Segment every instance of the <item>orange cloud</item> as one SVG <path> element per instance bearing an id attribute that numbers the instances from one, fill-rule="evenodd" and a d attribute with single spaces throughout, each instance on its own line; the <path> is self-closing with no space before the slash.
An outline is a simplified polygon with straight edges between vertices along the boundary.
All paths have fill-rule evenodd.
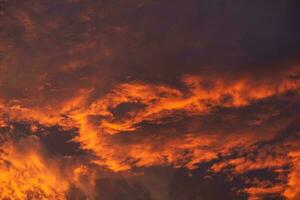
<path id="1" fill-rule="evenodd" d="M 101 181 L 102 175 L 120 175 L 165 169 L 177 168 L 168 171 L 188 171 L 190 180 L 194 179 L 193 174 L 206 167 L 205 179 L 220 175 L 234 185 L 236 178 L 240 184 L 231 189 L 247 195 L 250 200 L 262 199 L 279 195 L 288 200 L 299 200 L 300 196 L 298 113 L 300 92 L 300 72 L 298 54 L 299 39 L 292 22 L 297 21 L 293 3 L 273 3 L 269 5 L 257 2 L 239 3 L 233 5 L 209 3 L 205 1 L 174 1 L 170 7 L 168 1 L 135 0 L 131 1 L 83 1 L 79 0 L 15 1 L 4 0 L 0 7 L 1 26 L 0 49 L 0 199 L 68 199 L 71 193 L 89 199 L 98 199 L 95 189 Z M 256 13 L 254 18 L 248 18 L 254 9 Z M 166 196 L 173 192 L 164 188 Z M 147 190 L 154 185 L 150 180 Z"/>
<path id="2" fill-rule="evenodd" d="M 239 135 L 231 135 L 225 136 L 220 132 L 196 133 L 183 132 L 179 135 L 175 135 L 169 138 L 160 133 L 160 137 L 147 138 L 131 143 L 116 142 L 114 138 L 125 133 L 136 132 L 140 130 L 142 121 L 159 125 L 167 124 L 188 116 L 203 116 L 212 113 L 217 107 L 236 108 L 244 107 L 254 102 L 277 96 L 283 95 L 289 91 L 299 91 L 299 81 L 286 78 L 268 84 L 258 83 L 245 79 L 234 81 L 219 80 L 194 76 L 183 76 L 183 90 L 164 85 L 135 82 L 120 84 L 106 94 L 97 98 L 93 89 L 81 89 L 78 94 L 54 106 L 46 107 L 28 107 L 21 105 L 18 101 L 7 104 L 2 102 L 0 109 L 4 126 L 8 120 L 37 122 L 46 126 L 58 125 L 67 128 L 78 128 L 79 135 L 72 140 L 80 143 L 82 149 L 91 151 L 96 157 L 92 163 L 116 172 L 127 171 L 135 167 L 145 167 L 161 165 L 171 165 L 175 167 L 186 167 L 193 170 L 198 163 L 216 160 L 220 154 L 224 155 L 229 154 L 232 148 L 241 148 L 248 152 L 252 152 L 254 143 L 267 140 L 272 138 L 278 127 L 268 128 L 268 134 L 259 135 L 254 130 L 242 130 L 243 138 Z M 86 188 L 82 178 L 90 169 L 83 166 L 73 166 L 73 171 L 65 178 L 61 176 L 55 167 L 48 168 L 41 156 L 35 151 L 24 160 L 14 157 L 18 155 L 12 147 L 12 157 L 5 158 L 17 166 L 7 174 L 3 171 L 3 181 L 14 177 L 4 178 L 11 174 L 20 173 L 28 169 L 20 166 L 33 165 L 33 177 L 32 182 L 27 186 L 17 188 L 2 194 L 9 195 L 16 192 L 17 197 L 22 198 L 33 188 L 37 187 L 37 182 L 41 179 L 44 185 L 39 189 L 46 198 L 64 199 L 63 195 L 68 189 L 70 184 L 74 184 L 87 193 L 93 193 L 90 189 Z M 279 148 L 274 148 L 271 156 L 268 149 L 261 151 L 255 159 L 243 155 L 239 157 L 214 164 L 211 169 L 215 172 L 219 172 L 232 166 L 235 173 L 240 174 L 253 170 L 262 169 L 279 169 L 289 164 L 291 160 L 283 158 L 286 152 Z M 263 189 L 259 189 L 254 186 L 244 190 L 253 199 L 264 194 L 282 191 L 285 196 L 291 199 L 297 194 L 298 187 L 294 185 L 298 174 L 294 171 L 289 174 L 289 188 L 283 192 L 282 186 L 269 186 Z M 121 115 L 116 114 L 123 104 L 129 104 L 133 105 Z M 47 171 L 50 183 L 40 177 L 43 171 Z M 93 188 L 97 174 L 87 184 Z M 30 178 L 24 177 L 18 183 Z"/>
<path id="3" fill-rule="evenodd" d="M 0 176 L 0 199 L 5 199 L 65 199 L 65 193 L 68 189 L 69 183 L 61 173 L 58 164 L 55 160 L 47 159 L 39 152 L 41 149 L 36 141 L 36 137 L 30 137 L 25 139 L 24 139 L 17 143 L 12 143 L 10 142 L 1 147 Z"/>
<path id="4" fill-rule="evenodd" d="M 248 194 L 248 200 L 261 200 L 265 199 L 266 196 L 273 196 L 277 194 L 277 195 L 281 193 L 283 191 L 284 187 L 283 185 L 279 185 L 269 186 L 260 185 L 256 187 L 252 187 L 242 190 Z"/>
<path id="5" fill-rule="evenodd" d="M 292 151 L 288 154 L 292 161 L 291 162 L 291 170 L 288 176 L 288 180 L 287 187 L 283 193 L 284 196 L 289 200 L 296 200 L 300 198 L 300 186 L 299 188 L 300 182 L 300 151 Z M 295 143 L 298 145 L 299 147 L 299 143 Z"/>
<path id="6" fill-rule="evenodd" d="M 281 95 L 290 90 L 299 90 L 299 81 L 284 79 L 279 83 L 275 82 L 268 84 L 253 85 L 252 81 L 246 79 L 236 81 L 232 83 L 227 83 L 221 80 L 207 79 L 195 76 L 184 76 L 183 81 L 188 89 L 185 93 L 177 89 L 165 86 L 139 83 L 130 83 L 122 84 L 114 89 L 111 93 L 107 94 L 104 98 L 92 103 L 90 110 L 91 114 L 107 117 L 99 123 L 99 127 L 105 132 L 111 134 L 116 134 L 123 131 L 134 131 L 142 121 L 150 121 L 158 124 L 162 122 L 164 117 L 170 116 L 176 112 L 183 112 L 187 115 L 199 115 L 207 113 L 216 107 L 220 106 L 229 107 L 236 107 L 245 106 L 252 102 L 274 96 Z M 126 103 L 141 104 L 145 106 L 145 108 L 129 112 L 127 118 L 117 119 L 111 111 L 121 105 Z"/>
<path id="7" fill-rule="evenodd" d="M 13 105 L 8 108 L 5 104 L 1 107 L 13 120 L 34 120 L 46 125 L 53 125 L 58 124 L 64 127 L 79 127 L 79 135 L 75 140 L 81 144 L 82 148 L 94 151 L 101 159 L 96 162 L 108 167 L 117 171 L 130 169 L 130 164 L 123 162 L 124 155 L 139 166 L 149 166 L 154 164 L 169 163 L 175 163 L 183 159 L 179 153 L 173 153 L 182 150 L 192 151 L 192 163 L 200 162 L 202 157 L 215 158 L 217 152 L 197 149 L 208 141 L 212 143 L 215 139 L 213 133 L 212 138 L 194 135 L 188 135 L 171 140 L 164 143 L 160 150 L 152 148 L 156 141 L 145 142 L 126 147 L 122 146 L 119 148 L 111 143 L 111 135 L 138 130 L 141 122 L 146 121 L 156 124 L 163 124 L 168 122 L 167 118 L 171 116 L 178 116 L 173 119 L 184 116 L 193 116 L 211 113 L 215 107 L 238 107 L 245 106 L 254 101 L 260 100 L 274 96 L 281 95 L 290 90 L 299 91 L 299 80 L 291 80 L 284 77 L 281 81 L 272 82 L 267 85 L 254 84 L 250 80 L 244 79 L 231 82 L 227 82 L 223 80 L 208 79 L 196 76 L 184 76 L 183 81 L 187 90 L 181 90 L 163 85 L 140 83 L 125 83 L 116 87 L 110 92 L 97 100 L 92 100 L 92 96 L 93 90 L 82 89 L 77 96 L 71 98 L 54 107 L 46 108 L 26 108 L 19 105 Z M 120 105 L 129 103 L 136 104 L 140 104 L 143 106 L 128 111 L 123 117 L 119 118 L 114 112 Z M 232 165 L 239 163 L 239 159 L 230 161 Z M 277 165 L 286 163 L 278 159 Z M 247 162 L 240 160 L 243 165 L 247 165 Z M 239 164 L 240 171 L 244 171 Z M 231 146 L 229 141 L 226 145 Z M 216 133 L 217 138 L 221 136 Z M 187 165 L 191 165 L 190 161 Z"/>

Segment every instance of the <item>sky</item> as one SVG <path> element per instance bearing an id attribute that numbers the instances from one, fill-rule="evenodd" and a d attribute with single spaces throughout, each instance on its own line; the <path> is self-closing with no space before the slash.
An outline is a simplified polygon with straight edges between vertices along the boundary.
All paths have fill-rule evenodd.
<path id="1" fill-rule="evenodd" d="M 0 0 L 0 199 L 9 200 L 300 200 L 300 41 L 300 2 L 296 0 L 247 0 L 235 1 L 213 0 L 35 0 Z"/>

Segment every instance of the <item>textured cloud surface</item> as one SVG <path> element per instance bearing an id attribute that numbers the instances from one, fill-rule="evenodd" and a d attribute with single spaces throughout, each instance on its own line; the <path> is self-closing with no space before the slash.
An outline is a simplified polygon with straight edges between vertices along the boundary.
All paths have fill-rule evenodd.
<path id="1" fill-rule="evenodd" d="M 280 199 L 300 200 L 300 72 L 299 1 L 275 1 L 269 2 L 260 0 L 231 2 L 220 0 L 159 1 L 155 0 L 106 1 L 79 0 L 9 1 L 2 0 L 0 15 L 0 199 L 34 199 L 149 200 L 260 200 Z"/>

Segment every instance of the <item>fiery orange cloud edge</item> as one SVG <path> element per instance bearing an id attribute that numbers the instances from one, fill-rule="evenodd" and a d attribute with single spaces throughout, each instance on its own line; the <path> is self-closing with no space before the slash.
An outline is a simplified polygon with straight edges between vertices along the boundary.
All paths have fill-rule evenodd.
<path id="1" fill-rule="evenodd" d="M 183 89 L 179 89 L 160 84 L 150 84 L 142 82 L 135 82 L 123 83 L 114 87 L 111 91 L 99 98 L 93 96 L 95 88 L 85 88 L 78 90 L 77 94 L 59 105 L 43 107 L 27 107 L 20 102 L 4 102 L 0 103 L 1 126 L 6 127 L 8 120 L 37 122 L 45 126 L 58 125 L 66 129 L 77 127 L 80 134 L 72 140 L 79 143 L 82 149 L 91 151 L 95 156 L 92 163 L 97 166 L 117 172 L 129 171 L 134 167 L 145 167 L 163 165 L 169 165 L 194 169 L 198 163 L 209 161 L 218 158 L 219 154 L 226 155 L 233 148 L 239 147 L 250 153 L 255 147 L 255 143 L 271 139 L 276 135 L 271 129 L 267 130 L 271 133 L 262 135 L 249 130 L 242 130 L 243 137 L 236 135 L 225 136 L 218 132 L 202 134 L 188 132 L 173 138 L 165 138 L 162 134 L 160 138 L 147 138 L 138 143 L 130 144 L 115 144 L 113 137 L 124 132 L 132 134 L 139 129 L 142 122 L 147 122 L 158 125 L 171 122 L 166 118 L 176 116 L 171 120 L 176 121 L 185 116 L 199 116 L 208 114 L 218 107 L 240 108 L 271 97 L 283 95 L 289 91 L 299 92 L 300 86 L 299 80 L 288 78 L 288 73 L 279 79 L 263 82 L 256 82 L 247 78 L 230 81 L 221 79 L 187 75 L 182 78 Z M 43 154 L 38 137 L 32 136 L 15 142 L 9 140 L 4 142 L 1 147 L 0 178 L 0 197 L 16 199 L 66 199 L 66 193 L 72 183 L 83 190 L 93 200 L 93 192 L 89 188 L 93 188 L 94 182 L 97 177 L 95 169 L 81 163 L 73 163 L 63 166 L 65 159 L 47 158 Z M 290 200 L 296 200 L 300 194 L 299 170 L 300 156 L 299 141 L 287 141 L 284 149 L 277 148 L 272 150 L 273 157 L 267 153 L 270 149 L 263 150 L 254 161 L 243 156 L 214 164 L 211 169 L 213 173 L 217 173 L 230 167 L 233 175 L 256 169 L 267 169 L 278 170 L 278 179 L 281 178 L 280 167 L 288 165 L 292 167 L 288 174 L 287 183 L 275 185 L 253 181 L 252 186 L 242 191 L 248 193 L 251 200 L 260 199 L 264 194 L 278 193 Z M 139 108 L 131 110 L 119 119 L 112 111 L 122 104 L 128 104 L 143 105 Z M 85 175 L 89 177 L 88 183 L 83 181 Z M 31 130 L 35 131 L 34 124 Z"/>

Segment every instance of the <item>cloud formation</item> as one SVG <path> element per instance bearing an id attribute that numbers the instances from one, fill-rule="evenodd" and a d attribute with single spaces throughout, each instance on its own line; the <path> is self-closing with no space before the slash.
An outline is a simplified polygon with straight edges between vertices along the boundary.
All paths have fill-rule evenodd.
<path id="1" fill-rule="evenodd" d="M 275 0 L 272 4 L 260 1 L 230 3 L 217 0 L 207 1 L 166 1 L 134 0 L 129 2 L 119 1 L 83 1 L 79 0 L 53 1 L 25 1 L 2 1 L 0 20 L 0 183 L 0 198 L 5 199 L 137 199 L 161 200 L 178 199 L 247 199 L 251 200 L 280 199 L 297 200 L 300 194 L 299 183 L 299 109 L 300 69 L 299 56 L 298 15 L 296 1 L 284 2 Z M 220 190 L 223 195 L 216 194 L 214 190 Z"/>

